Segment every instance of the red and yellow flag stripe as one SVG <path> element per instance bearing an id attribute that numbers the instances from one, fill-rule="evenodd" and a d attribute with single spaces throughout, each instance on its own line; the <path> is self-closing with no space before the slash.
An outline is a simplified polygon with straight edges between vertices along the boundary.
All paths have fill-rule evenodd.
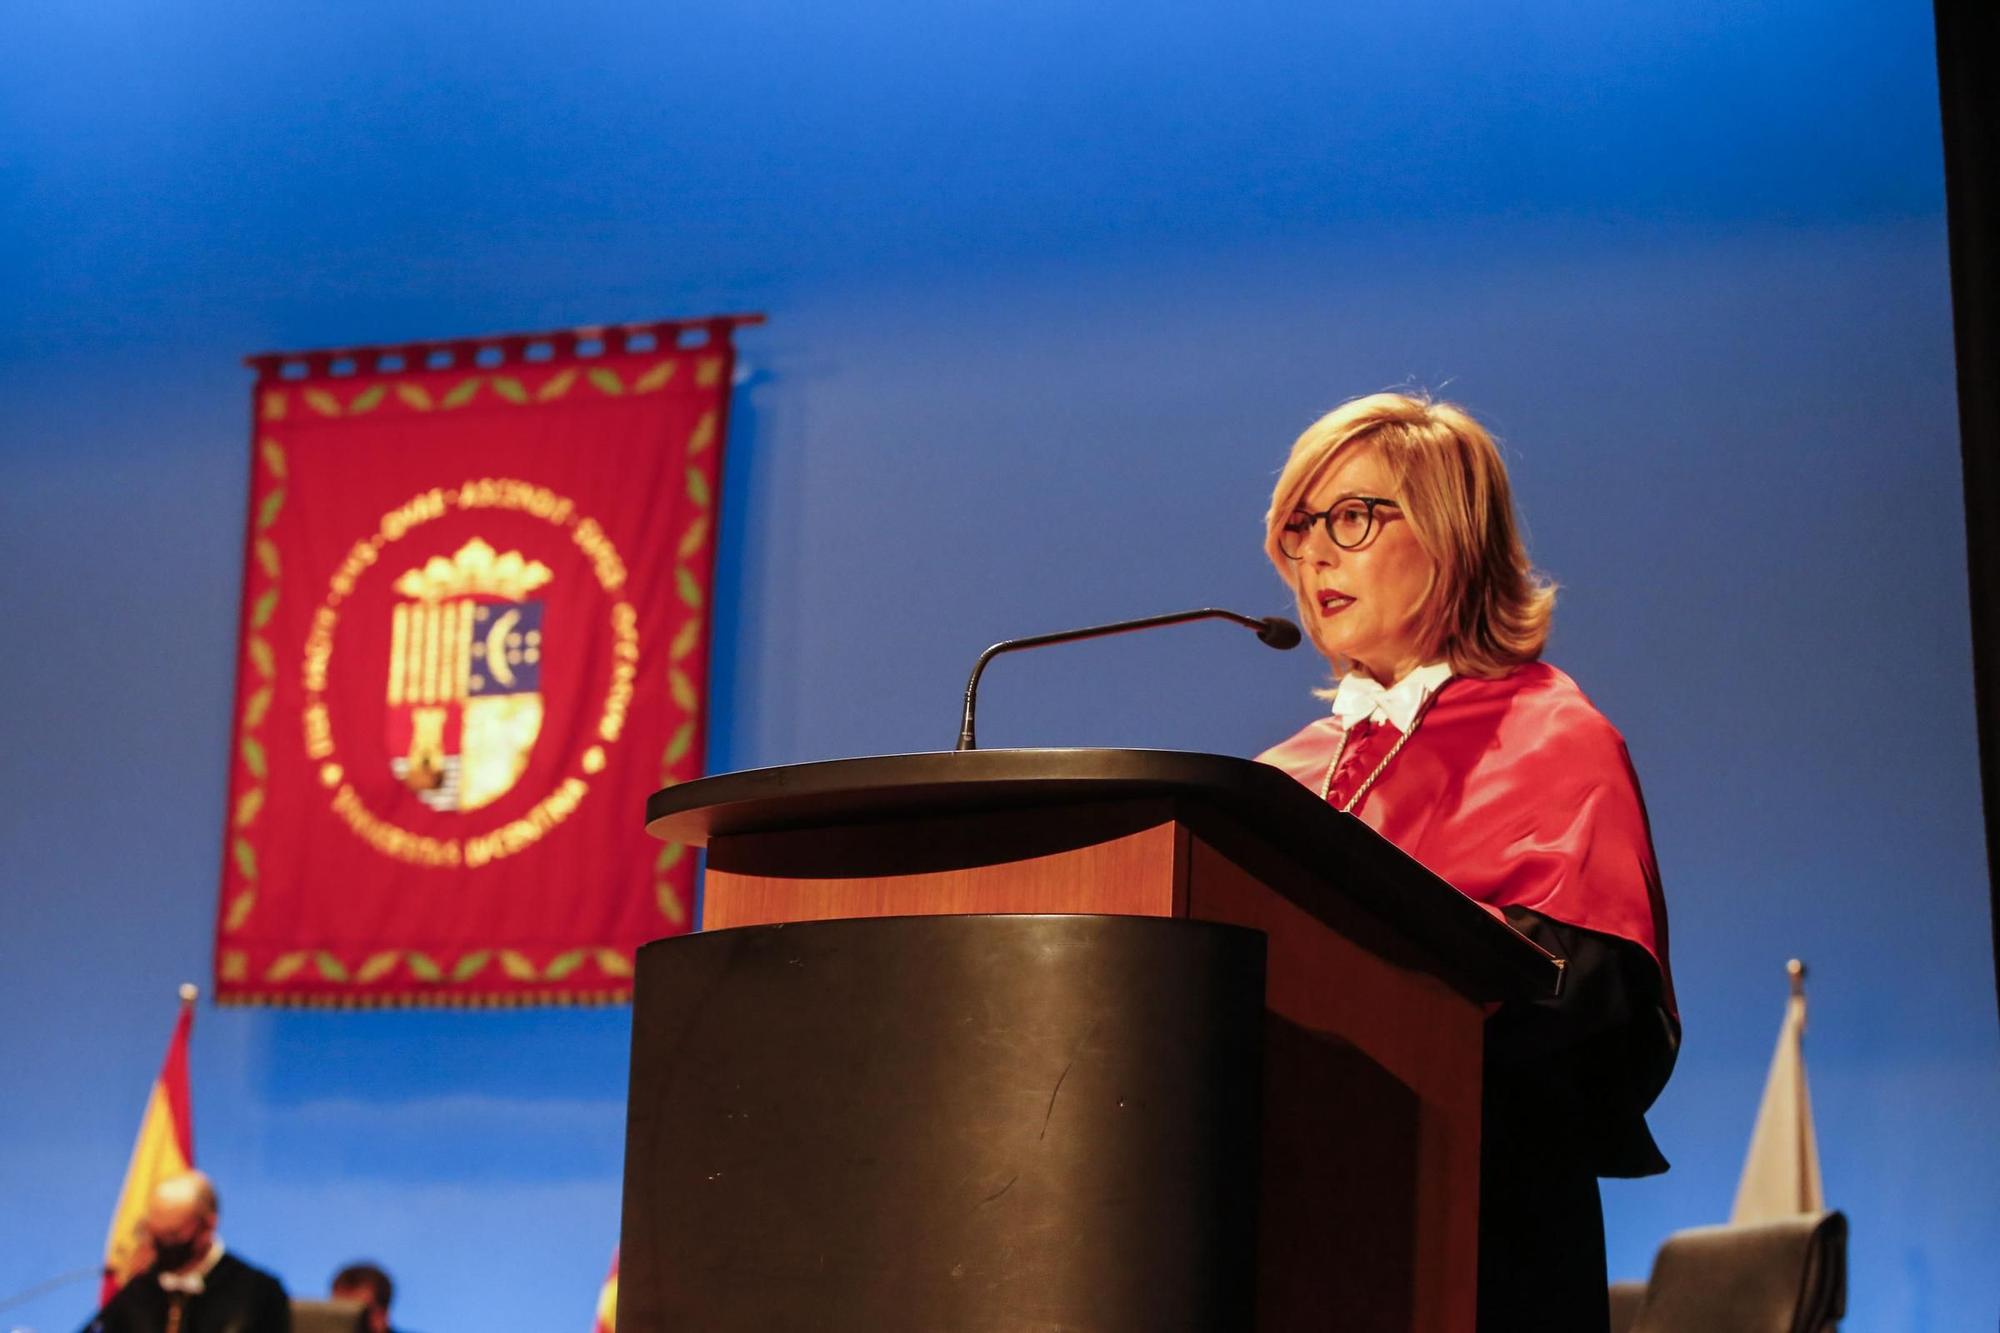
<path id="1" fill-rule="evenodd" d="M 618 1253 L 614 1252 L 610 1271 L 600 1291 L 591 1333 L 615 1333 L 619 1259 Z"/>
<path id="2" fill-rule="evenodd" d="M 107 1236 L 101 1297 L 105 1301 L 142 1267 L 138 1231 L 150 1193 L 159 1181 L 193 1168 L 194 1158 L 188 1054 L 196 987 L 184 984 L 180 990 L 181 1005 L 160 1072 L 151 1089 Z"/>

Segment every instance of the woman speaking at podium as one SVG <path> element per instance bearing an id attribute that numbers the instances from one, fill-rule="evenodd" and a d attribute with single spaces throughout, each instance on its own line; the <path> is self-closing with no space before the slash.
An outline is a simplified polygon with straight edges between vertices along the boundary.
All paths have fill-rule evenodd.
<path id="1" fill-rule="evenodd" d="M 1556 591 L 1530 567 L 1517 529 L 1506 471 L 1490 434 L 1457 406 L 1386 392 L 1346 402 L 1300 435 L 1277 481 L 1267 519 L 1267 554 L 1294 591 L 1303 624 L 1336 673 L 1330 713 L 1261 756 L 1381 834 L 1567 964 L 1561 998 L 1501 1008 L 1487 1020 L 1480 1226 L 1479 1304 L 1481 1328 L 1603 1329 L 1609 1321 L 1599 1176 L 1644 1176 L 1667 1169 L 1642 1117 L 1673 1068 L 1680 1036 L 1668 971 L 1666 919 L 1646 815 L 1622 737 L 1565 674 L 1540 660 Z"/>

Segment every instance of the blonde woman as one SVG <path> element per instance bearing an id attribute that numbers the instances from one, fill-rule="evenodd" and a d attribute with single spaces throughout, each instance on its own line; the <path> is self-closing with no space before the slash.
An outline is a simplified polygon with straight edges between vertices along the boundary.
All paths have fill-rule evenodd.
<path id="1" fill-rule="evenodd" d="M 1651 1175 L 1667 1169 L 1643 1117 L 1674 1066 L 1680 1035 L 1667 965 L 1666 919 L 1644 806 L 1622 737 L 1565 674 L 1540 660 L 1555 599 L 1554 587 L 1531 568 L 1518 533 L 1506 470 L 1491 436 L 1458 406 L 1389 392 L 1352 400 L 1314 423 L 1295 442 L 1267 512 L 1267 555 L 1292 589 L 1309 636 L 1334 669 L 1331 711 L 1261 757 L 1356 816 L 1569 965 L 1560 999 L 1502 1009 L 1488 1020 L 1480 1238 L 1480 1327 L 1602 1329 L 1608 1324 L 1599 1176 Z"/>

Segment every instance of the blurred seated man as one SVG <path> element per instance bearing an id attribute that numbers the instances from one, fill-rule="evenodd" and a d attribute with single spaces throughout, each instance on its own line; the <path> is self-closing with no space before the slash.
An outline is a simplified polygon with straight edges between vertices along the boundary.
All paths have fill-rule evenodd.
<path id="1" fill-rule="evenodd" d="M 142 1228 L 155 1256 L 150 1266 L 126 1284 L 88 1327 L 101 1333 L 290 1333 L 290 1306 L 285 1290 L 276 1279 L 227 1252 L 216 1230 L 220 1203 L 207 1176 L 193 1171 L 162 1180 L 150 1194 Z"/>
<path id="2" fill-rule="evenodd" d="M 394 1292 L 393 1282 L 385 1270 L 370 1261 L 352 1263 L 339 1271 L 332 1280 L 330 1295 L 333 1300 L 357 1302 L 366 1305 L 369 1333 L 397 1333 L 390 1323 L 389 1312 Z"/>

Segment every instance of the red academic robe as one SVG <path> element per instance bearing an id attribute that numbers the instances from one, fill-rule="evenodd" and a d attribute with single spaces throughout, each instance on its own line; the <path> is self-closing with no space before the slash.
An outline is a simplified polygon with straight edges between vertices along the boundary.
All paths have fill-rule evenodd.
<path id="1" fill-rule="evenodd" d="M 1537 661 L 1493 680 L 1457 676 L 1444 684 L 1416 725 L 1416 732 L 1354 808 L 1358 817 L 1468 896 L 1501 914 L 1509 907 L 1640 945 L 1668 975 L 1666 918 L 1645 809 L 1623 739 L 1565 673 Z M 1342 737 L 1342 724 L 1327 716 L 1259 756 L 1318 792 Z M 1391 724 L 1362 722 L 1348 739 L 1327 799 L 1340 807 L 1380 765 L 1401 735 Z"/>

